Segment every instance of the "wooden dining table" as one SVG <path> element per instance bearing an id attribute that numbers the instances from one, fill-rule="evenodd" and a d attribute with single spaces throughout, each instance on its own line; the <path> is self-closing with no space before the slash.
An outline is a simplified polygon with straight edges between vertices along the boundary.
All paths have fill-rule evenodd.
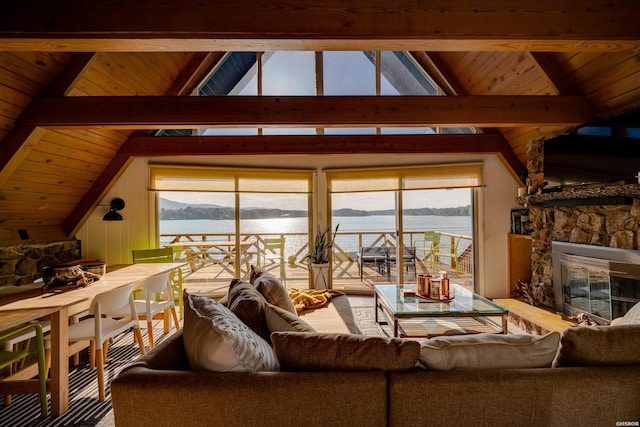
<path id="1" fill-rule="evenodd" d="M 69 350 L 68 331 L 69 317 L 87 311 L 90 307 L 94 296 L 107 291 L 130 285 L 135 289 L 142 287 L 144 280 L 152 276 L 165 273 L 175 269 L 183 267 L 186 263 L 177 262 L 173 263 L 164 263 L 134 264 L 108 272 L 99 279 L 86 287 L 69 290 L 57 291 L 53 289 L 42 291 L 39 295 L 13 301 L 0 306 L 0 331 L 7 330 L 24 323 L 39 319 L 49 319 L 51 323 L 51 364 L 49 386 L 51 397 L 51 410 L 52 416 L 59 416 L 67 411 L 69 402 L 68 364 Z"/>

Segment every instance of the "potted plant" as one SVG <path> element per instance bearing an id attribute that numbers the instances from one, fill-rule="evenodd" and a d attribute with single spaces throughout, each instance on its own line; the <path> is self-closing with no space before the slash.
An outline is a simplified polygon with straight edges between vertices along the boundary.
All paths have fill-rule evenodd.
<path id="1" fill-rule="evenodd" d="M 330 227 L 322 229 L 318 225 L 315 239 L 312 246 L 310 247 L 310 251 L 305 258 L 309 264 L 312 272 L 314 289 L 328 289 L 329 285 L 330 271 L 329 258 L 330 252 L 334 244 L 339 225 L 337 224 L 332 236 L 330 233 Z"/>

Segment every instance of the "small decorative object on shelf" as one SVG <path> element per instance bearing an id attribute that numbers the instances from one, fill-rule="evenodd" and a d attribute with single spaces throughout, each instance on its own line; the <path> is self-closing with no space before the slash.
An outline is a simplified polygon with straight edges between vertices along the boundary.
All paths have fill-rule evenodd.
<path id="1" fill-rule="evenodd" d="M 530 234 L 531 230 L 531 226 L 529 218 L 529 209 L 512 209 L 511 212 L 511 233 L 521 235 Z"/>

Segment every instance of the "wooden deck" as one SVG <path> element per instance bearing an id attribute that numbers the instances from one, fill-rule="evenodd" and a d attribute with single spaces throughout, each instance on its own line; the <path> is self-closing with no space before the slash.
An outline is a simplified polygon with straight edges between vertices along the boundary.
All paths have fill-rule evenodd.
<path id="1" fill-rule="evenodd" d="M 365 265 L 361 281 L 357 262 L 351 262 L 334 265 L 333 288 L 352 292 L 372 291 L 374 284 L 397 283 L 395 267 L 392 267 L 389 278 L 384 274 L 380 274 L 374 267 Z M 210 295 L 220 295 L 225 294 L 231 281 L 235 276 L 224 265 L 210 264 L 199 268 L 194 272 L 184 271 L 184 288 L 192 292 Z M 309 289 L 309 273 L 306 265 L 296 264 L 285 264 L 285 277 L 283 282 L 288 288 Z M 473 288 L 472 274 L 461 272 L 459 276 L 452 267 L 444 264 L 440 264 L 433 270 L 437 271 L 447 271 L 448 275 L 452 281 L 469 288 Z M 418 274 L 434 274 L 423 262 L 418 261 L 416 267 Z M 405 283 L 416 283 L 415 271 L 411 268 L 409 272 L 405 272 Z M 274 263 L 266 267 L 274 276 L 279 277 L 279 266 Z M 249 280 L 246 272 L 243 278 Z"/>

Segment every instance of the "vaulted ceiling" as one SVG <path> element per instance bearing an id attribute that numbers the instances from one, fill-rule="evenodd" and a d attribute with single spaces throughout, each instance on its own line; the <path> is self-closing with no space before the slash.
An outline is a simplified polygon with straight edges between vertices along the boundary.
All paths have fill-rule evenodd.
<path id="1" fill-rule="evenodd" d="M 229 154 L 441 152 L 498 154 L 516 177 L 527 161 L 526 148 L 531 140 L 553 136 L 575 127 L 616 116 L 640 108 L 640 2 L 632 0 L 613 3 L 601 1 L 562 2 L 545 0 L 511 2 L 484 1 L 480 9 L 471 1 L 310 0 L 207 2 L 182 0 L 170 2 L 111 2 L 106 0 L 54 2 L 35 0 L 4 5 L 0 23 L 0 219 L 4 240 L 21 228 L 39 227 L 42 236 L 73 235 L 135 156 L 223 155 Z M 275 50 L 405 50 L 436 82 L 447 97 L 186 97 L 220 63 L 226 52 Z M 475 135 L 347 136 L 155 137 L 148 130 L 164 128 L 196 128 L 252 125 L 289 127 L 426 126 L 478 126 L 484 133 Z"/>

